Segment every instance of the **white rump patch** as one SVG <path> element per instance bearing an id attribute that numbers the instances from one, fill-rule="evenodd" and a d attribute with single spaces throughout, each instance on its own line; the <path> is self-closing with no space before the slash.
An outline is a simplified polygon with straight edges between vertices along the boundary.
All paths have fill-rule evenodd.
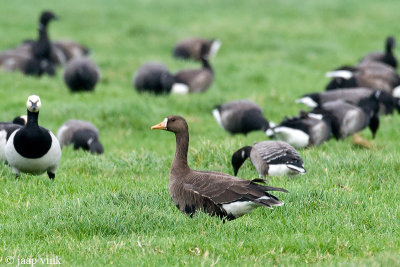
<path id="1" fill-rule="evenodd" d="M 7 132 L 5 130 L 1 130 L 0 133 L 0 161 L 4 161 L 6 160 L 5 153 L 6 140 Z"/>
<path id="2" fill-rule="evenodd" d="M 319 120 L 322 120 L 323 119 L 323 115 L 322 114 L 308 113 L 308 115 L 311 119 L 312 118 Z"/>
<path id="3" fill-rule="evenodd" d="M 304 97 L 296 100 L 296 103 L 300 103 L 312 108 L 314 108 L 318 106 L 318 105 L 312 98 L 307 96 L 308 97 Z"/>
<path id="4" fill-rule="evenodd" d="M 267 132 L 265 132 L 268 137 L 270 137 L 274 135 L 274 130 L 271 128 L 270 128 L 265 131 Z"/>
<path id="5" fill-rule="evenodd" d="M 223 128 L 222 121 L 220 113 L 218 109 L 214 109 L 212 112 L 213 115 L 219 125 Z"/>
<path id="6" fill-rule="evenodd" d="M 345 70 L 338 70 L 336 71 L 331 71 L 326 73 L 325 76 L 328 78 L 343 78 L 347 80 L 353 77 L 353 73 L 351 71 Z"/>
<path id="7" fill-rule="evenodd" d="M 307 146 L 309 143 L 309 139 L 310 139 L 309 135 L 304 132 L 300 130 L 287 127 L 283 126 L 278 127 L 274 128 L 274 132 L 277 139 L 284 141 L 295 147 L 299 148 L 303 148 Z"/>
<path id="8" fill-rule="evenodd" d="M 238 202 L 234 202 L 227 204 L 223 204 L 222 207 L 228 214 L 232 214 L 236 218 L 248 213 L 249 213 L 259 205 L 251 201 L 236 201 Z"/>
<path id="9" fill-rule="evenodd" d="M 222 43 L 219 39 L 215 40 L 212 44 L 210 49 L 209 56 L 211 58 L 215 57 L 219 50 L 222 44 Z"/>
<path id="10" fill-rule="evenodd" d="M 176 94 L 187 94 L 189 92 L 189 88 L 186 84 L 180 83 L 176 83 L 172 85 L 171 93 Z"/>
<path id="11" fill-rule="evenodd" d="M 400 86 L 398 86 L 394 88 L 392 92 L 393 97 L 400 98 Z"/>

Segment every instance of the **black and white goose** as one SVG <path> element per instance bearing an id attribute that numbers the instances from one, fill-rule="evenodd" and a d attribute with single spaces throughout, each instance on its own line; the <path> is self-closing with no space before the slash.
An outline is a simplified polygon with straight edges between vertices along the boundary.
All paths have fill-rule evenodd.
<path id="1" fill-rule="evenodd" d="M 396 70 L 384 63 L 368 61 L 369 62 L 364 62 L 354 67 L 348 66 L 343 66 L 333 71 L 327 72 L 325 77 L 332 78 L 331 82 L 326 87 L 327 90 L 331 90 L 343 88 L 361 87 L 365 87 L 373 89 L 386 91 L 396 97 L 400 97 L 400 78 L 396 71 Z"/>
<path id="2" fill-rule="evenodd" d="M 377 99 L 380 93 L 376 93 L 369 97 L 361 99 L 358 105 L 353 105 L 342 100 L 338 100 L 327 102 L 321 105 L 321 107 L 316 108 L 311 112 L 316 113 L 322 113 L 329 112 L 336 118 L 339 123 L 339 136 L 342 140 L 348 136 L 359 132 L 367 127 L 369 127 L 371 131 L 374 138 L 379 127 L 379 119 L 378 115 L 379 107 L 379 103 Z"/>
<path id="3" fill-rule="evenodd" d="M 299 116 L 284 119 L 280 124 L 269 129 L 268 129 L 266 133 L 269 137 L 284 141 L 289 144 L 297 148 L 303 148 L 311 146 L 317 146 L 330 139 L 332 135 L 339 139 L 339 123 L 335 117 L 330 113 L 321 111 L 320 114 L 308 113 L 302 111 Z"/>
<path id="4" fill-rule="evenodd" d="M 313 108 L 317 107 L 327 102 L 338 100 L 342 100 L 354 105 L 357 105 L 361 99 L 372 96 L 378 92 L 369 88 L 357 87 L 355 88 L 350 88 L 333 90 L 317 93 L 313 93 L 304 95 L 299 99 L 296 100 L 297 103 L 301 103 Z M 380 103 L 379 112 L 381 114 L 392 114 L 395 109 L 399 110 L 400 103 L 399 99 L 394 97 L 390 94 L 384 91 L 379 91 L 378 97 L 379 105 Z"/>
<path id="5" fill-rule="evenodd" d="M 239 100 L 235 101 L 232 101 L 218 106 L 211 112 L 220 126 L 227 131 L 232 134 L 237 134 L 241 133 L 246 134 L 252 131 L 256 131 L 260 130 L 264 131 L 264 132 L 270 128 L 268 120 L 264 116 L 261 107 L 255 103 L 251 101 L 247 100 Z"/>
<path id="6" fill-rule="evenodd" d="M 0 161 L 6 161 L 5 150 L 6 145 L 7 141 L 12 133 L 17 130 L 23 127 L 21 125 L 9 122 L 0 122 Z"/>
<path id="7" fill-rule="evenodd" d="M 12 133 L 7 142 L 5 149 L 5 156 L 14 173 L 17 175 L 21 172 L 29 173 L 37 175 L 47 171 L 47 173 L 50 179 L 55 179 L 55 173 L 61 158 L 61 148 L 59 142 L 52 132 L 38 125 L 38 118 L 41 105 L 40 98 L 36 95 L 30 95 L 26 104 L 28 116 L 27 124 L 21 128 Z"/>
<path id="8" fill-rule="evenodd" d="M 84 57 L 80 57 L 70 60 L 66 65 L 64 73 L 64 80 L 71 92 L 88 91 L 93 91 L 100 77 L 100 71 L 97 65 L 93 61 L 88 58 Z"/>
<path id="9" fill-rule="evenodd" d="M 175 58 L 186 59 L 192 59 L 198 61 L 200 61 L 203 55 L 211 59 L 216 55 L 222 44 L 220 40 L 216 39 L 211 40 L 207 39 L 197 38 L 189 38 L 184 40 L 183 40 L 176 44 L 173 50 L 173 55 Z M 204 51 L 201 50 L 204 49 Z"/>
<path id="10" fill-rule="evenodd" d="M 81 149 L 89 151 L 94 154 L 101 154 L 105 151 L 99 139 L 99 132 L 96 126 L 89 122 L 81 120 L 67 120 L 59 129 L 57 135 L 59 141 L 62 146 L 73 144 L 75 150 L 82 148 Z"/>
<path id="11" fill-rule="evenodd" d="M 292 146 L 285 142 L 279 141 L 265 141 L 261 142 L 255 142 L 253 146 L 246 146 L 241 148 L 233 154 L 231 160 L 235 177 L 237 174 L 239 169 L 246 160 L 248 158 L 250 158 L 260 177 L 271 176 L 293 176 L 306 173 L 303 161 L 299 154 Z"/>
<path id="12" fill-rule="evenodd" d="M 390 36 L 386 38 L 385 47 L 385 51 L 384 53 L 380 52 L 374 52 L 367 55 L 360 60 L 360 63 L 369 62 L 371 61 L 376 62 L 381 62 L 386 64 L 396 69 L 398 63 L 393 51 L 395 47 L 396 41 L 395 43 L 395 38 L 391 36 Z"/>

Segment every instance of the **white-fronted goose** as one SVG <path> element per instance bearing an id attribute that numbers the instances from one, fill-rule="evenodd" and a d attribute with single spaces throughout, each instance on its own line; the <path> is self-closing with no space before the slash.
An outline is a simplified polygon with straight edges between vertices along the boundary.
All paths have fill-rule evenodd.
<path id="1" fill-rule="evenodd" d="M 400 92 L 400 78 L 395 69 L 383 63 L 370 61 L 368 62 L 364 62 L 355 67 L 344 66 L 334 71 L 329 72 L 325 75 L 329 78 L 333 78 L 326 88 L 328 90 L 356 87 L 365 87 L 377 90 L 383 90 L 397 97 Z"/>
<path id="2" fill-rule="evenodd" d="M 378 114 L 379 106 L 379 102 L 377 101 L 376 94 L 374 94 L 370 97 L 361 99 L 357 106 L 348 103 L 342 100 L 338 100 L 327 102 L 323 104 L 319 107 L 313 110 L 312 112 L 317 114 L 325 111 L 329 112 L 336 118 L 339 123 L 340 127 L 339 128 L 340 138 L 343 139 L 352 134 L 359 132 L 368 126 L 370 129 L 374 138 L 379 127 L 379 119 Z"/>
<path id="3" fill-rule="evenodd" d="M 76 58 L 69 61 L 66 66 L 64 73 L 64 80 L 71 92 L 88 91 L 93 91 L 96 85 L 99 80 L 100 75 L 100 71 L 96 64 L 90 59 L 85 57 Z"/>
<path id="4" fill-rule="evenodd" d="M 73 144 L 75 150 L 82 148 L 81 149 L 89 151 L 94 154 L 101 154 L 105 151 L 99 139 L 99 132 L 96 126 L 89 122 L 81 120 L 68 120 L 58 129 L 57 137 L 62 147 L 68 145 Z"/>
<path id="5" fill-rule="evenodd" d="M 281 176 L 285 175 L 292 176 L 305 173 L 304 164 L 302 159 L 297 151 L 292 146 L 285 142 L 279 141 L 265 141 L 261 142 L 255 142 L 253 146 L 245 146 L 234 153 L 231 160 L 235 177 L 237 174 L 239 169 L 245 161 L 246 159 L 250 157 L 251 161 L 259 174 L 260 177 L 271 176 Z"/>
<path id="6" fill-rule="evenodd" d="M 190 169 L 187 161 L 187 157 L 189 142 L 189 135 L 188 126 L 184 118 L 177 116 L 170 116 L 162 122 L 152 127 L 154 129 L 166 130 L 174 133 L 176 137 L 176 150 L 175 157 L 172 163 L 170 174 L 169 190 L 173 201 L 179 210 L 191 216 L 196 212 L 201 210 L 211 215 L 220 217 L 228 220 L 232 220 L 252 211 L 255 207 L 262 206 L 270 208 L 284 204 L 276 197 L 266 191 L 278 191 L 287 192 L 285 189 L 256 184 L 262 180 L 258 179 L 252 180 L 245 180 L 223 173 L 208 171 L 198 171 Z"/>
<path id="7" fill-rule="evenodd" d="M 369 62 L 371 61 L 376 62 L 381 62 L 386 64 L 396 69 L 397 67 L 397 60 L 393 52 L 393 51 L 395 47 L 395 41 L 394 37 L 390 36 L 386 38 L 385 47 L 385 52 L 374 52 L 367 55 L 360 60 L 360 63 Z"/>
<path id="8" fill-rule="evenodd" d="M 213 82 L 214 78 L 214 72 L 206 57 L 201 57 L 202 65 L 202 69 L 185 69 L 178 72 L 174 75 L 175 83 L 183 84 L 187 86 L 190 93 L 195 93 L 204 92 L 210 87 Z"/>
<path id="9" fill-rule="evenodd" d="M 306 105 L 309 107 L 314 108 L 324 103 L 337 100 L 342 100 L 354 105 L 357 105 L 362 98 L 370 97 L 377 92 L 379 92 L 369 88 L 358 87 L 354 88 L 338 89 L 318 93 L 314 93 L 303 95 L 303 97 L 295 101 Z M 394 109 L 399 109 L 400 105 L 399 99 L 395 98 L 390 94 L 384 91 L 380 91 L 378 95 L 378 100 L 380 104 L 379 113 L 382 114 L 392 114 Z"/>
<path id="10" fill-rule="evenodd" d="M 299 116 L 284 119 L 280 124 L 267 130 L 267 134 L 269 137 L 284 141 L 297 148 L 302 148 L 312 146 L 317 146 L 330 139 L 333 133 L 334 137 L 339 139 L 339 123 L 333 115 L 327 112 L 318 114 L 308 113 L 302 111 Z"/>
<path id="11" fill-rule="evenodd" d="M 236 100 L 238 101 L 233 101 L 217 106 L 212 112 L 219 125 L 227 131 L 232 134 L 236 134 L 241 133 L 246 134 L 252 131 L 256 131 L 260 130 L 265 131 L 270 128 L 268 120 L 264 116 L 261 107 L 255 103 L 251 101 L 247 100 Z"/>
<path id="12" fill-rule="evenodd" d="M 39 97 L 35 95 L 30 95 L 26 104 L 28 116 L 27 124 L 21 128 L 14 131 L 8 139 L 6 144 L 5 151 L 6 158 L 14 173 L 17 175 L 21 172 L 36 174 L 40 174 L 46 171 L 50 179 L 55 179 L 55 172 L 58 166 L 61 156 L 61 148 L 59 142 L 52 132 L 38 125 L 38 119 L 41 102 Z"/>
<path id="13" fill-rule="evenodd" d="M 184 40 L 177 43 L 173 50 L 173 56 L 177 58 L 184 59 L 191 59 L 195 60 L 200 61 L 203 55 L 210 59 L 214 57 L 217 53 L 221 45 L 221 41 L 217 39 L 212 40 L 197 38 L 189 38 Z M 204 46 L 204 52 L 201 51 Z"/>

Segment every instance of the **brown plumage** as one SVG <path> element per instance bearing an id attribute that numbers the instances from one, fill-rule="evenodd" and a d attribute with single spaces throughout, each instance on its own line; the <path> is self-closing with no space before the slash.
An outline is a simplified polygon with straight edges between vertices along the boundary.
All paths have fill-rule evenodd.
<path id="1" fill-rule="evenodd" d="M 208 171 L 201 171 L 191 170 L 187 162 L 187 155 L 189 143 L 189 137 L 188 126 L 184 118 L 177 116 L 170 116 L 162 122 L 152 127 L 152 129 L 166 130 L 175 133 L 176 139 L 176 150 L 175 157 L 172 163 L 170 174 L 169 190 L 173 201 L 180 211 L 192 216 L 196 211 L 201 210 L 211 215 L 231 220 L 250 212 L 255 208 L 259 206 L 265 206 L 269 208 L 273 206 L 280 206 L 284 204 L 276 197 L 265 191 L 278 191 L 287 192 L 287 190 L 281 188 L 277 188 L 256 184 L 264 180 L 259 179 L 251 180 L 245 180 L 223 173 Z"/>
<path id="2" fill-rule="evenodd" d="M 183 40 L 176 44 L 173 51 L 173 56 L 177 58 L 186 59 L 192 59 L 197 61 L 201 60 L 203 53 L 208 59 L 215 56 L 221 46 L 221 42 L 218 40 L 211 40 L 199 38 L 189 38 L 184 40 Z M 202 49 L 204 50 L 202 54 Z"/>
<path id="3" fill-rule="evenodd" d="M 177 83 L 182 83 L 188 86 L 190 93 L 203 92 L 209 88 L 213 82 L 214 78 L 214 73 L 212 68 L 207 59 L 204 56 L 202 59 L 202 69 L 190 69 L 182 70 L 178 72 L 174 75 L 175 81 Z"/>

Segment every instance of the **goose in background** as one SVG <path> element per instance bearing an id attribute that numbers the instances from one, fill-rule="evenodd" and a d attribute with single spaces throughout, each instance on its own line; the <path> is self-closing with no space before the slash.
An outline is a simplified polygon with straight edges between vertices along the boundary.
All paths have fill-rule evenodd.
<path id="1" fill-rule="evenodd" d="M 357 87 L 355 88 L 350 88 L 333 90 L 317 93 L 312 93 L 303 95 L 302 97 L 296 100 L 296 103 L 300 103 L 304 104 L 309 107 L 314 108 L 319 106 L 329 101 L 342 100 L 351 104 L 356 105 L 359 103 L 362 98 L 370 97 L 375 94 L 379 91 L 378 100 L 380 105 L 379 110 L 379 114 L 392 114 L 394 109 L 397 109 L 400 113 L 400 99 L 394 97 L 390 94 L 384 91 L 380 91 L 380 90 L 376 91 L 369 88 Z"/>
<path id="2" fill-rule="evenodd" d="M 57 137 L 61 145 L 61 147 L 73 144 L 75 150 L 80 149 L 84 150 L 89 151 L 93 154 L 100 154 L 104 153 L 104 149 L 99 139 L 99 132 L 96 126 L 91 123 L 87 121 L 79 120 L 72 119 L 65 122 L 58 130 Z"/>
<path id="3" fill-rule="evenodd" d="M 201 60 L 202 64 L 202 69 L 185 69 L 177 72 L 174 76 L 174 82 L 180 84 L 187 85 L 187 91 L 191 93 L 198 93 L 205 92 L 212 84 L 214 80 L 214 71 L 209 62 L 206 53 L 206 49 L 204 45 L 201 50 L 202 52 Z"/>
<path id="4" fill-rule="evenodd" d="M 313 146 L 318 146 L 330 139 L 332 135 L 336 138 L 339 138 L 339 122 L 332 114 L 323 110 L 320 110 L 319 114 L 309 113 L 301 111 L 299 115 L 290 118 L 286 117 L 280 124 L 267 130 L 266 134 L 271 138 L 283 141 L 297 148 L 303 148 Z"/>
<path id="5" fill-rule="evenodd" d="M 342 100 L 338 100 L 327 102 L 316 108 L 311 113 L 318 114 L 328 112 L 332 114 L 336 118 L 339 123 L 339 138 L 343 139 L 350 135 L 357 133 L 369 126 L 372 133 L 374 139 L 379 126 L 379 119 L 378 115 L 379 107 L 379 103 L 377 99 L 380 93 L 376 93 L 369 97 L 364 98 L 359 101 L 358 105 L 353 105 L 346 102 Z"/>
<path id="6" fill-rule="evenodd" d="M 134 75 L 133 81 L 133 85 L 138 92 L 151 92 L 156 94 L 181 93 L 180 86 L 174 87 L 175 80 L 173 76 L 169 71 L 166 66 L 160 63 L 149 63 L 144 64 L 138 69 Z M 184 85 L 182 93 L 186 93 L 188 90 Z"/>
<path id="7" fill-rule="evenodd" d="M 283 175 L 293 176 L 306 173 L 303 161 L 299 154 L 292 146 L 285 142 L 279 141 L 264 141 L 262 142 L 256 142 L 251 146 L 246 146 L 241 148 L 234 153 L 231 160 L 235 176 L 237 175 L 238 171 L 247 158 L 250 158 L 260 177 L 271 176 L 285 176 Z"/>
<path id="8" fill-rule="evenodd" d="M 221 46 L 221 41 L 217 39 L 213 39 L 209 40 L 210 39 L 194 38 L 188 38 L 177 43 L 173 50 L 173 57 L 181 59 L 190 59 L 194 60 L 199 61 L 201 60 L 203 56 L 209 59 L 213 58 L 217 53 Z M 204 49 L 204 51 L 201 50 Z"/>
<path id="9" fill-rule="evenodd" d="M 0 122 L 0 161 L 6 161 L 5 150 L 6 145 L 7 141 L 12 133 L 16 130 L 21 128 L 23 127 L 19 124 L 14 123 L 10 122 Z"/>
<path id="10" fill-rule="evenodd" d="M 14 174 L 18 176 L 20 172 L 30 173 L 37 175 L 47 171 L 48 176 L 51 180 L 55 178 L 55 172 L 61 158 L 61 148 L 59 142 L 52 132 L 38 125 L 39 111 L 41 107 L 41 103 L 40 98 L 36 95 L 30 95 L 26 103 L 27 111 L 27 124 L 24 126 L 12 132 L 6 143 L 5 152 L 6 160 L 12 168 Z"/>
<path id="11" fill-rule="evenodd" d="M 268 120 L 264 117 L 263 112 L 260 106 L 253 102 L 248 100 L 236 100 L 218 106 L 211 112 L 220 126 L 227 131 L 232 134 L 237 134 L 241 133 L 246 135 L 248 133 L 252 131 L 258 131 L 260 130 L 264 132 L 270 128 Z"/>
<path id="12" fill-rule="evenodd" d="M 398 63 L 393 51 L 396 45 L 395 38 L 391 36 L 390 36 L 386 38 L 385 46 L 385 50 L 382 54 L 382 52 L 374 52 L 367 55 L 360 60 L 360 63 L 371 62 L 379 62 L 384 63 L 396 69 Z"/>
<path id="13" fill-rule="evenodd" d="M 71 60 L 78 58 L 82 58 L 88 56 L 90 53 L 90 49 L 76 42 L 67 40 L 59 40 L 57 41 L 52 42 L 52 49 L 54 52 L 52 59 L 53 57 L 53 62 L 57 64 L 65 64 Z"/>
<path id="14" fill-rule="evenodd" d="M 65 68 L 64 75 L 64 81 L 70 90 L 71 92 L 88 91 L 93 91 L 100 77 L 100 71 L 97 65 L 93 61 L 88 58 L 84 57 L 79 57 L 73 59 L 68 62 Z"/>
<path id="15" fill-rule="evenodd" d="M 166 130 L 174 133 L 176 137 L 176 152 L 170 171 L 169 190 L 173 201 L 178 209 L 182 212 L 192 216 L 197 212 L 201 210 L 213 216 L 217 216 L 227 220 L 232 220 L 250 212 L 254 209 L 260 206 L 271 208 L 274 206 L 281 206 L 284 204 L 279 199 L 266 191 L 276 191 L 287 192 L 287 190 L 280 188 L 271 187 L 259 184 L 262 180 L 260 179 L 248 180 L 241 179 L 227 174 L 211 171 L 201 171 L 193 170 L 188 166 L 187 158 L 189 143 L 189 135 L 188 126 L 184 118 L 177 116 L 169 116 L 160 123 L 151 127 L 151 129 Z"/>
<path id="16" fill-rule="evenodd" d="M 50 11 L 45 11 L 41 13 L 39 20 L 39 36 L 37 40 L 28 42 L 13 50 L 9 50 L 5 51 L 0 54 L 0 68 L 1 68 L 7 71 L 13 71 L 18 70 L 27 75 L 31 75 L 40 76 L 45 73 L 51 76 L 55 76 L 55 68 L 51 60 L 51 46 L 47 31 L 48 26 L 51 21 L 57 19 L 56 15 Z"/>
<path id="17" fill-rule="evenodd" d="M 331 82 L 326 87 L 327 90 L 339 89 L 341 88 L 364 87 L 370 88 L 376 90 L 382 90 L 387 92 L 396 97 L 400 97 L 400 78 L 395 69 L 383 63 L 370 61 L 368 62 L 364 62 L 354 67 L 348 66 L 343 66 L 333 71 L 327 72 L 325 77 L 332 78 Z"/>

